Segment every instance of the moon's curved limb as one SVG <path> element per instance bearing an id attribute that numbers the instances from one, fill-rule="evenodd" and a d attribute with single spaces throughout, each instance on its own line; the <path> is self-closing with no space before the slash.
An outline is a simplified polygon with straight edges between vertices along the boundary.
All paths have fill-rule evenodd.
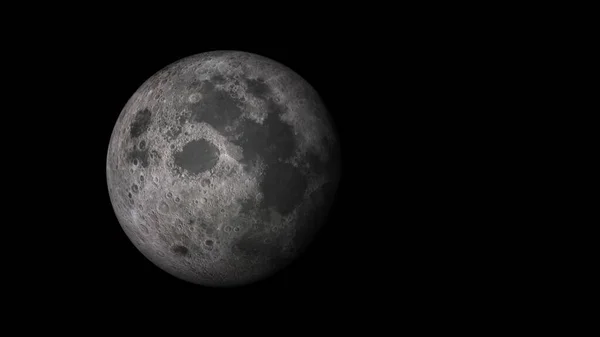
<path id="1" fill-rule="evenodd" d="M 293 259 L 317 230 L 337 185 L 339 174 L 338 144 L 324 106 L 315 91 L 299 76 L 281 64 L 254 54 L 227 51 L 201 54 L 183 59 L 162 69 L 145 82 L 126 104 L 117 121 L 110 142 L 107 159 L 107 178 L 111 200 L 120 223 L 130 239 L 146 257 L 171 274 L 194 283 L 219 286 L 247 283 L 270 274 Z"/>

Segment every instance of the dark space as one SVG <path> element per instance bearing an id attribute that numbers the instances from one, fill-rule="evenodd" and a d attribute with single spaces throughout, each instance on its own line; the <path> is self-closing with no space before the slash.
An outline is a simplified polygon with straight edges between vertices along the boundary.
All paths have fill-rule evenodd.
<path id="1" fill-rule="evenodd" d="M 62 183 L 54 182 L 55 196 L 58 200 L 73 189 L 77 189 L 77 198 L 71 198 L 74 205 L 68 213 L 55 212 L 52 216 L 64 219 L 60 238 L 69 242 L 69 256 L 55 272 L 59 286 L 68 288 L 66 296 L 78 295 L 82 301 L 94 301 L 109 298 L 116 302 L 129 301 L 131 297 L 154 293 L 161 299 L 186 297 L 191 302 L 220 297 L 234 297 L 258 294 L 274 299 L 286 297 L 295 298 L 329 296 L 345 296 L 347 287 L 358 287 L 368 269 L 359 227 L 364 227 L 367 220 L 359 220 L 356 212 L 350 216 L 343 214 L 348 202 L 360 201 L 361 180 L 351 177 L 352 150 L 347 153 L 349 170 L 345 172 L 343 160 L 339 189 L 325 225 L 308 247 L 302 247 L 304 254 L 286 268 L 263 281 L 237 288 L 212 288 L 186 283 L 162 271 L 143 256 L 128 239 L 119 224 L 111 205 L 106 182 L 106 153 L 112 129 L 124 105 L 141 84 L 163 67 L 186 56 L 213 50 L 242 50 L 266 56 L 286 65 L 303 77 L 316 89 L 332 117 L 340 140 L 343 159 L 347 149 L 361 150 L 349 141 L 345 147 L 344 140 L 350 127 L 346 124 L 350 116 L 360 115 L 362 111 L 352 111 L 357 102 L 348 102 L 348 92 L 359 87 L 349 79 L 353 75 L 346 70 L 352 60 L 342 57 L 343 51 L 332 48 L 316 54 L 305 48 L 252 48 L 241 46 L 223 46 L 213 47 L 191 46 L 159 49 L 149 53 L 145 50 L 124 51 L 115 46 L 88 44 L 80 51 L 82 58 L 89 57 L 89 62 L 95 64 L 93 80 L 76 70 L 85 62 L 61 61 L 72 68 L 70 90 L 74 105 L 86 105 L 86 110 L 65 113 L 65 124 L 85 124 L 85 128 L 74 128 L 55 137 L 68 152 L 60 154 L 66 163 L 75 163 L 80 169 L 67 174 L 59 170 Z M 256 138 L 265 143 L 252 147 L 268 158 L 287 155 L 287 144 L 278 141 L 279 135 L 275 133 Z M 146 165 L 159 154 L 149 151 L 150 144 L 140 143 L 130 154 L 130 160 Z M 145 132 L 149 115 L 147 111 L 139 111 L 130 136 L 135 137 Z M 189 170 L 199 171 L 210 167 L 211 163 L 195 163 L 184 156 L 185 147 L 177 164 Z M 292 177 L 269 176 L 273 189 L 281 189 Z M 185 246 L 173 246 L 172 251 L 183 256 L 189 253 Z M 265 92 L 259 81 L 252 85 L 257 93 Z M 290 195 L 289 203 L 297 202 L 298 195 Z M 85 142 L 77 142 L 74 137 L 83 137 Z M 276 203 L 267 195 L 265 202 Z"/>
<path id="2" fill-rule="evenodd" d="M 390 70 L 384 70 L 393 60 L 383 64 L 366 52 L 370 47 L 334 45 L 322 47 L 300 42 L 296 47 L 264 48 L 234 45 L 198 46 L 187 43 L 149 50 L 133 48 L 102 40 L 91 40 L 75 47 L 69 43 L 54 60 L 56 68 L 45 68 L 45 78 L 52 78 L 60 93 L 51 92 L 52 99 L 69 95 L 69 109 L 56 109 L 56 114 L 43 123 L 54 125 L 46 145 L 60 151 L 47 151 L 51 180 L 46 180 L 38 186 L 51 195 L 43 213 L 45 236 L 41 237 L 51 258 L 41 264 L 38 273 L 52 276 L 52 281 L 39 285 L 45 295 L 55 298 L 59 288 L 60 297 L 87 307 L 108 301 L 113 304 L 174 301 L 193 310 L 203 310 L 219 303 L 230 303 L 252 298 L 285 302 L 283 308 L 300 306 L 304 303 L 350 303 L 355 307 L 362 300 L 378 300 L 373 291 L 380 289 L 396 289 L 395 275 L 410 279 L 419 278 L 410 268 L 425 252 L 407 249 L 417 244 L 413 237 L 396 233 L 409 232 L 420 226 L 413 222 L 407 225 L 405 213 L 421 196 L 403 192 L 410 184 L 426 185 L 421 178 L 404 173 L 408 166 L 420 165 L 418 161 L 406 160 L 423 139 L 405 137 L 413 126 L 400 121 L 415 111 L 404 113 L 403 100 L 409 95 L 406 86 L 397 85 Z M 113 127 L 121 111 L 133 93 L 152 75 L 167 65 L 187 56 L 213 50 L 241 50 L 265 56 L 288 66 L 313 86 L 330 113 L 340 141 L 341 174 L 339 187 L 330 213 L 315 215 L 326 218 L 326 223 L 309 246 L 300 248 L 304 254 L 282 271 L 263 281 L 237 288 L 210 288 L 187 283 L 164 272 L 145 258 L 129 240 L 120 226 L 110 202 L 106 178 L 106 152 Z M 244 149 L 259 149 L 266 158 L 287 157 L 287 144 L 280 142 L 274 147 L 266 146 L 268 142 L 278 141 L 280 134 L 266 134 L 255 138 L 264 143 Z M 151 150 L 151 144 L 139 143 L 130 158 L 144 165 L 158 159 L 159 154 Z M 273 175 L 273 189 L 291 177 Z M 189 254 L 186 247 L 172 247 L 175 254 Z M 143 132 L 145 114 L 141 113 L 137 132 Z M 265 92 L 259 83 L 255 83 L 254 91 Z M 140 178 L 140 184 L 147 183 L 148 177 Z M 240 144 L 243 148 L 247 140 L 240 138 Z M 93 64 L 93 71 L 82 71 Z M 298 196 L 290 195 L 290 204 Z M 309 229 L 303 235 L 313 235 Z M 248 308 L 247 303 L 236 308 Z M 251 209 L 260 205 L 246 205 Z"/>
<path id="3" fill-rule="evenodd" d="M 507 273 L 513 265 L 493 259 L 515 248 L 506 240 L 492 256 L 485 254 L 499 237 L 521 237 L 521 218 L 507 219 L 517 188 L 498 202 L 488 194 L 506 195 L 496 186 L 511 179 L 505 172 L 496 172 L 495 167 L 517 172 L 521 164 L 509 162 L 509 148 L 498 154 L 499 145 L 513 136 L 509 127 L 530 128 L 520 120 L 529 108 L 510 101 L 519 74 L 512 65 L 520 62 L 523 53 L 497 44 L 485 34 L 471 40 L 445 26 L 399 20 L 374 20 L 389 22 L 390 27 L 364 29 L 372 23 L 352 15 L 352 25 L 329 24 L 331 31 L 286 38 L 288 47 L 256 47 L 261 43 L 245 44 L 228 43 L 201 45 L 209 36 L 201 21 L 189 36 L 179 36 L 181 27 L 164 28 L 158 17 L 127 17 L 137 30 L 110 35 L 106 19 L 95 29 L 87 29 L 82 21 L 57 29 L 57 17 L 47 15 L 54 23 L 36 29 L 7 28 L 5 73 L 17 72 L 16 80 L 6 78 L 4 82 L 12 90 L 6 92 L 3 119 L 3 133 L 11 138 L 3 145 L 4 166 L 15 171 L 4 175 L 5 196 L 3 242 L 16 248 L 3 254 L 3 279 L 16 284 L 5 289 L 16 298 L 9 311 L 18 312 L 18 305 L 29 323 L 39 307 L 44 316 L 64 308 L 78 316 L 98 317 L 103 321 L 92 326 L 111 325 L 111 311 L 126 306 L 129 313 L 143 314 L 152 328 L 169 322 L 162 314 L 193 314 L 200 323 L 177 320 L 174 324 L 192 326 L 196 331 L 227 325 L 205 324 L 210 313 L 218 314 L 234 326 L 248 312 L 262 315 L 255 328 L 277 321 L 269 313 L 279 312 L 314 330 L 313 317 L 329 320 L 339 316 L 347 328 L 363 322 L 370 313 L 394 323 L 393 332 L 401 331 L 404 314 L 422 317 L 428 324 L 447 326 L 429 318 L 433 311 L 445 316 L 472 299 L 472 308 L 478 311 L 521 285 L 521 277 Z M 281 272 L 264 281 L 240 288 L 213 289 L 186 283 L 160 270 L 138 252 L 120 227 L 110 202 L 106 177 L 106 152 L 113 127 L 125 104 L 142 83 L 165 66 L 189 55 L 216 50 L 242 50 L 269 57 L 293 69 L 316 89 L 332 116 L 341 142 L 342 174 L 334 204 L 324 227 L 300 259 Z M 150 144 L 139 143 L 129 158 L 144 167 L 160 157 Z M 286 155 L 286 143 L 276 148 L 264 147 L 263 151 L 275 157 Z M 144 133 L 145 117 L 142 113 L 132 136 Z M 189 248 L 173 246 L 174 253 L 189 255 Z M 259 81 L 252 86 L 257 94 L 267 95 Z M 276 134 L 259 137 L 260 143 L 279 138 Z M 147 177 L 140 177 L 139 186 L 152 181 Z M 372 335 L 379 324 L 368 324 Z M 73 315 L 61 315 L 69 321 L 77 321 Z M 257 40 L 256 31 L 245 33 Z M 172 136 L 184 131 L 173 128 Z M 297 27 L 307 27 L 305 18 Z M 278 41 L 270 35 L 264 41 Z M 461 319 L 474 320 L 469 314 Z"/>

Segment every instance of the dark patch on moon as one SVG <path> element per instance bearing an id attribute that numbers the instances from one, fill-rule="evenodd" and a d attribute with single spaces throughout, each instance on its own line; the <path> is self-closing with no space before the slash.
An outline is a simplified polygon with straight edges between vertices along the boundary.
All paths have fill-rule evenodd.
<path id="1" fill-rule="evenodd" d="M 269 103 L 269 112 L 263 126 L 251 120 L 245 120 L 241 128 L 243 131 L 242 137 L 236 142 L 242 147 L 244 159 L 241 162 L 248 164 L 260 156 L 267 165 L 277 162 L 279 160 L 284 160 L 292 156 L 295 150 L 295 138 L 291 126 L 281 120 L 280 116 L 283 111 L 282 107 L 275 103 Z"/>
<path id="2" fill-rule="evenodd" d="M 211 81 L 214 83 L 221 84 L 225 83 L 226 80 L 223 75 L 220 74 L 216 74 L 211 77 Z"/>
<path id="3" fill-rule="evenodd" d="M 271 91 L 268 85 L 261 79 L 247 79 L 246 82 L 247 87 L 247 91 L 254 96 L 258 98 L 265 98 Z"/>
<path id="4" fill-rule="evenodd" d="M 179 245 L 176 245 L 171 249 L 176 255 L 180 256 L 184 256 L 189 255 L 189 249 L 184 246 Z"/>
<path id="5" fill-rule="evenodd" d="M 190 82 L 186 84 L 187 90 L 190 92 L 198 92 L 200 91 L 202 87 L 204 82 L 203 81 L 199 81 L 195 79 Z"/>
<path id="6" fill-rule="evenodd" d="M 187 116 L 182 114 L 177 117 L 177 124 L 178 126 L 182 126 L 186 123 L 187 119 Z"/>
<path id="7" fill-rule="evenodd" d="M 202 230 L 209 236 L 213 235 L 215 231 L 215 229 L 213 225 L 205 222 L 203 222 L 200 224 L 201 230 Z"/>
<path id="8" fill-rule="evenodd" d="M 273 207 L 283 215 L 290 213 L 302 200 L 307 187 L 307 183 L 306 179 L 299 169 L 290 164 L 277 162 L 267 166 L 265 174 L 261 185 L 261 189 L 264 195 L 263 202 L 263 207 Z"/>
<path id="9" fill-rule="evenodd" d="M 309 195 L 313 205 L 307 204 L 306 206 L 302 206 L 299 213 L 299 218 L 296 227 L 296 233 L 292 241 L 297 250 L 301 252 L 305 249 L 312 240 L 317 232 L 325 221 L 329 212 L 335 194 L 336 184 L 332 182 L 327 182 Z"/>
<path id="10" fill-rule="evenodd" d="M 240 239 L 234 244 L 234 252 L 245 257 L 254 258 L 267 258 L 276 257 L 281 250 L 276 244 L 272 243 L 265 243 L 262 237 L 245 236 Z"/>
<path id="11" fill-rule="evenodd" d="M 191 104 L 191 110 L 190 119 L 195 122 L 199 123 L 204 122 L 210 125 L 218 131 L 223 133 L 225 130 L 225 126 L 229 125 L 242 114 L 241 108 L 238 105 L 237 100 L 233 98 L 226 92 L 216 89 L 213 84 L 209 82 L 205 82 L 202 89 L 203 99 L 197 103 Z"/>
<path id="12" fill-rule="evenodd" d="M 317 175 L 321 175 L 321 174 L 326 172 L 326 165 L 316 154 L 312 153 L 306 153 L 305 158 L 306 162 L 310 165 L 310 169 L 311 173 L 313 173 Z"/>
<path id="13" fill-rule="evenodd" d="M 337 147 L 332 147 L 327 150 L 328 158 L 324 160 L 316 154 L 312 153 L 307 153 L 305 156 L 305 160 L 309 167 L 308 171 L 312 174 L 319 176 L 323 175 L 327 177 L 334 177 L 338 176 L 339 172 L 339 166 L 340 162 L 339 155 L 339 151 Z"/>
<path id="14" fill-rule="evenodd" d="M 151 121 L 151 113 L 149 109 L 145 108 L 137 112 L 131 125 L 130 132 L 131 137 L 136 138 L 138 137 L 146 131 L 147 131 L 150 125 Z"/>
<path id="15" fill-rule="evenodd" d="M 219 157 L 219 151 L 217 147 L 211 143 L 203 139 L 189 141 L 183 148 L 182 151 L 174 154 L 174 161 L 175 165 L 190 172 L 190 173 L 197 174 L 209 170 L 215 166 Z"/>
<path id="16" fill-rule="evenodd" d="M 147 168 L 149 163 L 148 158 L 149 160 L 149 155 L 148 150 L 140 150 L 134 149 L 129 152 L 127 156 L 128 162 L 133 163 L 136 159 L 138 163 L 140 163 L 142 167 Z"/>
<path id="17" fill-rule="evenodd" d="M 272 146 L 267 149 L 268 155 L 274 159 L 281 159 L 283 160 L 289 158 L 294 153 L 295 145 L 295 138 L 291 126 L 281 120 L 280 116 L 283 112 L 281 107 L 275 103 L 271 103 L 269 108 L 270 112 L 266 120 L 266 125 L 268 132 L 267 143 Z"/>
<path id="18" fill-rule="evenodd" d="M 255 210 L 255 205 L 256 203 L 254 198 L 247 198 L 249 199 L 245 199 L 240 202 L 241 206 L 241 213 L 246 214 L 250 214 L 250 213 L 254 208 Z"/>

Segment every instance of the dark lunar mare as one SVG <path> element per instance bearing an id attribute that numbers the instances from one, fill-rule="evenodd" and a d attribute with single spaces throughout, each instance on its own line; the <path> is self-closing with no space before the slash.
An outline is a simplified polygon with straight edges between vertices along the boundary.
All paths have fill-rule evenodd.
<path id="1" fill-rule="evenodd" d="M 148 150 L 140 150 L 134 149 L 127 153 L 127 158 L 130 163 L 134 163 L 136 160 L 142 167 L 147 168 L 149 165 L 149 155 Z"/>
<path id="2" fill-rule="evenodd" d="M 197 174 L 211 169 L 217 164 L 219 156 L 219 151 L 217 147 L 211 143 L 203 139 L 189 141 L 183 148 L 182 151 L 174 154 L 174 161 L 175 165 L 193 174 Z"/>
<path id="3" fill-rule="evenodd" d="M 132 138 L 136 138 L 143 134 L 143 133 L 147 131 L 151 123 L 152 114 L 149 109 L 146 108 L 138 111 L 135 116 L 130 129 L 130 134 Z"/>
<path id="4" fill-rule="evenodd" d="M 245 164 L 250 164 L 260 156 L 266 165 L 289 159 L 294 153 L 296 142 L 291 126 L 279 119 L 284 111 L 283 107 L 273 102 L 268 102 L 268 114 L 262 126 L 252 120 L 244 120 L 239 129 L 243 132 L 241 138 L 234 143 L 242 147 L 244 159 L 241 162 Z"/>
<path id="5" fill-rule="evenodd" d="M 337 182 L 328 182 L 310 194 L 311 203 L 303 207 L 299 210 L 298 226 L 296 226 L 296 234 L 294 237 L 294 246 L 299 253 L 305 250 L 321 226 L 326 220 L 330 209 L 333 202 L 335 193 L 337 186 Z M 317 200 L 317 199 L 321 201 L 321 205 Z"/>
<path id="6" fill-rule="evenodd" d="M 203 98 L 197 103 L 191 104 L 190 108 L 191 112 L 190 119 L 199 123 L 204 122 L 210 125 L 222 134 L 225 134 L 225 126 L 229 125 L 242 114 L 242 109 L 238 106 L 239 100 L 232 98 L 228 92 L 216 89 L 213 83 L 209 81 L 203 82 L 201 91 Z"/>
<path id="7" fill-rule="evenodd" d="M 176 254 L 182 256 L 190 255 L 189 254 L 188 248 L 185 247 L 180 245 L 179 245 L 177 245 L 172 247 L 172 251 Z"/>
<path id="8" fill-rule="evenodd" d="M 283 215 L 287 215 L 302 201 L 307 185 L 306 179 L 299 169 L 290 164 L 277 162 L 267 166 L 261 186 L 261 189 L 264 195 L 263 203 L 263 207 L 273 207 Z"/>
<path id="9" fill-rule="evenodd" d="M 258 98 L 267 98 L 268 94 L 272 93 L 268 85 L 263 80 L 259 78 L 260 79 L 248 79 L 246 80 L 247 90 L 250 94 Z"/>

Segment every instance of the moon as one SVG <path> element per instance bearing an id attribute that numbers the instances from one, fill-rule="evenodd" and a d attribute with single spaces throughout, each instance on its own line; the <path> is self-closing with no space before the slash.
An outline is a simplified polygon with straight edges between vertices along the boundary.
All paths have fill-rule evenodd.
<path id="1" fill-rule="evenodd" d="M 127 237 L 144 256 L 161 269 L 182 280 L 209 287 L 225 287 L 249 284 L 271 276 L 288 265 L 304 252 L 317 232 L 321 229 L 334 199 L 340 178 L 339 142 L 331 116 L 314 88 L 291 69 L 269 58 L 241 51 L 214 51 L 187 57 L 167 66 L 150 77 L 129 99 L 117 119 L 109 142 L 106 165 L 108 191 L 115 214 Z"/>

